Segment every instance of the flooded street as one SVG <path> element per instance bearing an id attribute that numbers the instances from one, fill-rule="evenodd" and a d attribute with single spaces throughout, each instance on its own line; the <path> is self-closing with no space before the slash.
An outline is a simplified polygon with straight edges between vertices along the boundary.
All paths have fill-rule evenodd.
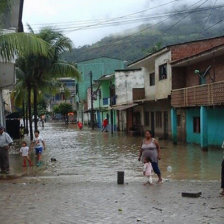
<path id="1" fill-rule="evenodd" d="M 11 155 L 11 168 L 13 173 L 24 172 L 30 175 L 34 174 L 47 176 L 68 175 L 72 176 L 79 181 L 96 181 L 111 182 L 115 180 L 117 170 L 125 170 L 125 179 L 129 181 L 135 181 L 142 177 L 142 164 L 137 160 L 138 156 L 138 152 L 142 139 L 141 137 L 128 136 L 122 133 L 115 133 L 113 136 L 109 133 L 104 133 L 97 131 L 84 130 L 80 131 L 73 125 L 66 126 L 62 123 L 47 123 L 44 129 L 40 131 L 46 142 L 47 148 L 43 155 L 44 165 L 40 168 L 27 168 L 27 170 L 22 170 L 22 162 L 17 152 Z M 220 165 L 223 153 L 221 149 L 213 148 L 206 152 L 202 151 L 199 146 L 191 145 L 174 145 L 169 141 L 160 141 L 162 156 L 160 163 L 163 178 L 179 180 L 185 179 L 194 180 L 220 180 Z M 57 159 L 57 162 L 49 162 L 52 157 Z M 172 169 L 166 169 L 169 165 Z"/>
<path id="2" fill-rule="evenodd" d="M 72 125 L 67 127 L 63 124 L 49 122 L 41 133 L 46 141 L 47 149 L 43 154 L 44 164 L 40 167 L 22 169 L 22 160 L 16 151 L 10 155 L 11 173 L 26 175 L 23 177 L 10 180 L 2 180 L 0 186 L 1 195 L 0 200 L 0 216 L 3 224 L 32 223 L 40 223 L 81 224 L 92 223 L 101 224 L 142 223 L 146 224 L 153 223 L 165 223 L 169 224 L 178 223 L 186 224 L 191 223 L 199 224 L 204 223 L 213 223 L 222 224 L 224 219 L 223 212 L 224 206 L 223 197 L 219 196 L 220 185 L 219 181 L 220 173 L 220 163 L 222 156 L 221 150 L 212 149 L 204 153 L 199 147 L 179 145 L 173 146 L 171 142 L 161 141 L 162 153 L 161 168 L 164 178 L 169 180 L 163 183 L 145 186 L 143 185 L 144 179 L 142 175 L 142 164 L 137 161 L 139 146 L 143 138 L 127 136 L 119 132 L 113 136 L 109 133 L 87 130 L 79 131 Z M 116 185 L 116 174 L 117 170 L 125 170 L 125 185 Z M 198 198 L 185 198 L 181 196 L 181 192 L 202 192 L 202 196 Z M 51 162 L 50 158 L 56 158 L 57 162 Z M 172 172 L 167 171 L 168 166 L 172 167 Z"/>

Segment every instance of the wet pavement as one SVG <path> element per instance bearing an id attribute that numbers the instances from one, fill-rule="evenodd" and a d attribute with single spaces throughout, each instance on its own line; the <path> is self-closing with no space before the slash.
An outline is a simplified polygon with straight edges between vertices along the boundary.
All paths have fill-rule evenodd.
<path id="1" fill-rule="evenodd" d="M 222 150 L 214 148 L 204 153 L 198 146 L 188 145 L 174 145 L 168 141 L 160 141 L 162 149 L 162 158 L 160 166 L 165 180 L 163 184 L 155 184 L 151 186 L 143 186 L 144 178 L 142 174 L 142 164 L 137 161 L 139 148 L 142 138 L 127 136 L 121 133 L 112 136 L 108 133 L 87 130 L 79 131 L 72 125 L 68 127 L 59 123 L 48 123 L 44 130 L 40 130 L 46 142 L 47 149 L 44 153 L 44 164 L 39 168 L 35 167 L 22 169 L 22 159 L 19 157 L 17 147 L 11 150 L 10 158 L 11 170 L 11 175 L 25 175 L 16 179 L 0 181 L 0 224 L 32 224 L 58 223 L 62 224 L 73 223 L 77 224 L 88 223 L 106 224 L 135 223 L 193 223 L 220 224 L 224 223 L 224 198 L 219 196 L 220 184 L 220 165 L 222 158 Z M 117 170 L 125 170 L 125 185 L 116 185 L 116 174 Z M 185 198 L 181 197 L 181 192 L 202 192 L 202 196 L 198 198 Z M 52 157 L 56 158 L 57 162 L 49 162 Z"/>

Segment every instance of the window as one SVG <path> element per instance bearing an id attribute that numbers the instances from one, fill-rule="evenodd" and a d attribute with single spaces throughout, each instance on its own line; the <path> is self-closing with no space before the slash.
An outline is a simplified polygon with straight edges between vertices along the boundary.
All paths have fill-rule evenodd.
<path id="1" fill-rule="evenodd" d="M 167 79 L 167 64 L 162 64 L 164 65 L 160 65 L 159 68 L 159 80 Z"/>
<path id="2" fill-rule="evenodd" d="M 145 126 L 149 126 L 149 112 L 145 112 L 144 115 L 144 124 Z"/>
<path id="3" fill-rule="evenodd" d="M 194 117 L 193 120 L 193 132 L 196 133 L 200 133 L 200 117 Z"/>
<path id="4" fill-rule="evenodd" d="M 149 73 L 149 84 L 150 86 L 154 86 L 155 84 L 155 73 L 151 73 L 150 75 Z"/>
<path id="5" fill-rule="evenodd" d="M 177 126 L 180 127 L 181 125 L 181 115 L 179 115 L 181 114 L 177 115 Z"/>
<path id="6" fill-rule="evenodd" d="M 156 127 L 158 128 L 162 128 L 162 112 L 156 112 Z"/>

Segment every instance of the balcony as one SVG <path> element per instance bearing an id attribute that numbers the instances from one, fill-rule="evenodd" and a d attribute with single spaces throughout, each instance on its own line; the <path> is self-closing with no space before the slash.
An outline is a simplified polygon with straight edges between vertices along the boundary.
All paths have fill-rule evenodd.
<path id="1" fill-rule="evenodd" d="M 132 89 L 133 97 L 133 101 L 136 101 L 145 99 L 145 89 L 143 88 L 134 88 Z"/>
<path id="2" fill-rule="evenodd" d="M 185 88 L 174 90 L 172 91 L 171 96 L 171 105 L 174 107 L 186 107 L 203 106 L 207 106 L 220 105 L 224 104 L 224 81 L 219 81 L 221 82 L 217 82 L 209 84 L 201 85 Z"/>

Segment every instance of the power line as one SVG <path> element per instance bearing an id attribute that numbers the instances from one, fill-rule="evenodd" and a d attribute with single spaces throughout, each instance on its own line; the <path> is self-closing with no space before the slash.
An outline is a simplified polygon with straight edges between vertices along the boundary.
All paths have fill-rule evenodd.
<path id="1" fill-rule="evenodd" d="M 115 17 L 104 21 L 114 21 L 112 20 L 123 18 L 132 16 L 138 14 L 151 10 L 158 8 L 174 3 L 175 2 L 182 1 L 184 0 L 173 0 L 171 1 L 163 4 L 157 5 L 157 6 L 142 10 L 132 13 L 117 17 Z M 30 24 L 33 26 L 38 25 L 42 26 L 51 25 L 57 25 L 60 23 L 46 23 L 42 24 Z M 89 21 L 93 21 L 91 20 L 83 20 L 81 21 L 73 21 L 61 22 L 61 24 L 73 23 L 82 22 Z"/>
<path id="2" fill-rule="evenodd" d="M 199 8 L 200 6 L 198 7 L 190 10 L 176 11 L 163 14 L 146 16 L 142 17 L 132 18 L 131 19 L 127 18 L 122 20 L 119 20 L 111 22 L 99 23 L 98 24 L 89 26 L 90 25 L 80 25 L 73 27 L 75 26 L 60 27 L 62 28 L 58 27 L 52 28 L 56 31 L 63 31 L 67 33 L 80 30 L 93 29 L 97 29 L 99 28 L 111 26 L 137 23 L 149 20 L 149 19 L 154 20 L 156 20 L 163 17 L 179 15 L 185 14 L 187 13 L 186 17 L 183 18 L 183 19 L 189 16 L 189 14 L 205 11 L 211 10 L 210 7 Z M 215 7 L 212 7 L 215 9 L 224 7 L 224 5 L 219 5 Z M 204 4 L 203 2 L 202 5 Z"/>
<path id="3" fill-rule="evenodd" d="M 89 49 L 89 51 L 94 50 L 95 50 L 105 47 L 109 47 L 119 44 L 119 42 L 123 40 L 134 36 L 145 31 L 154 26 L 156 26 L 164 22 L 170 18 L 168 16 L 167 18 L 155 24 L 151 24 L 148 26 L 144 27 L 144 28 L 139 30 L 139 31 L 129 35 L 123 37 L 118 40 L 114 41 L 113 43 L 107 44 L 102 45 L 98 47 L 93 47 Z M 191 6 L 194 6 L 201 2 L 201 1 L 205 1 L 202 4 L 197 7 L 197 8 L 201 6 L 207 2 L 209 1 L 207 0 L 200 0 L 198 1 Z M 168 28 L 171 29 L 176 25 L 176 24 L 180 22 L 179 20 L 178 22 L 173 25 Z M 184 18 L 180 19 L 183 20 L 183 19 Z"/>

